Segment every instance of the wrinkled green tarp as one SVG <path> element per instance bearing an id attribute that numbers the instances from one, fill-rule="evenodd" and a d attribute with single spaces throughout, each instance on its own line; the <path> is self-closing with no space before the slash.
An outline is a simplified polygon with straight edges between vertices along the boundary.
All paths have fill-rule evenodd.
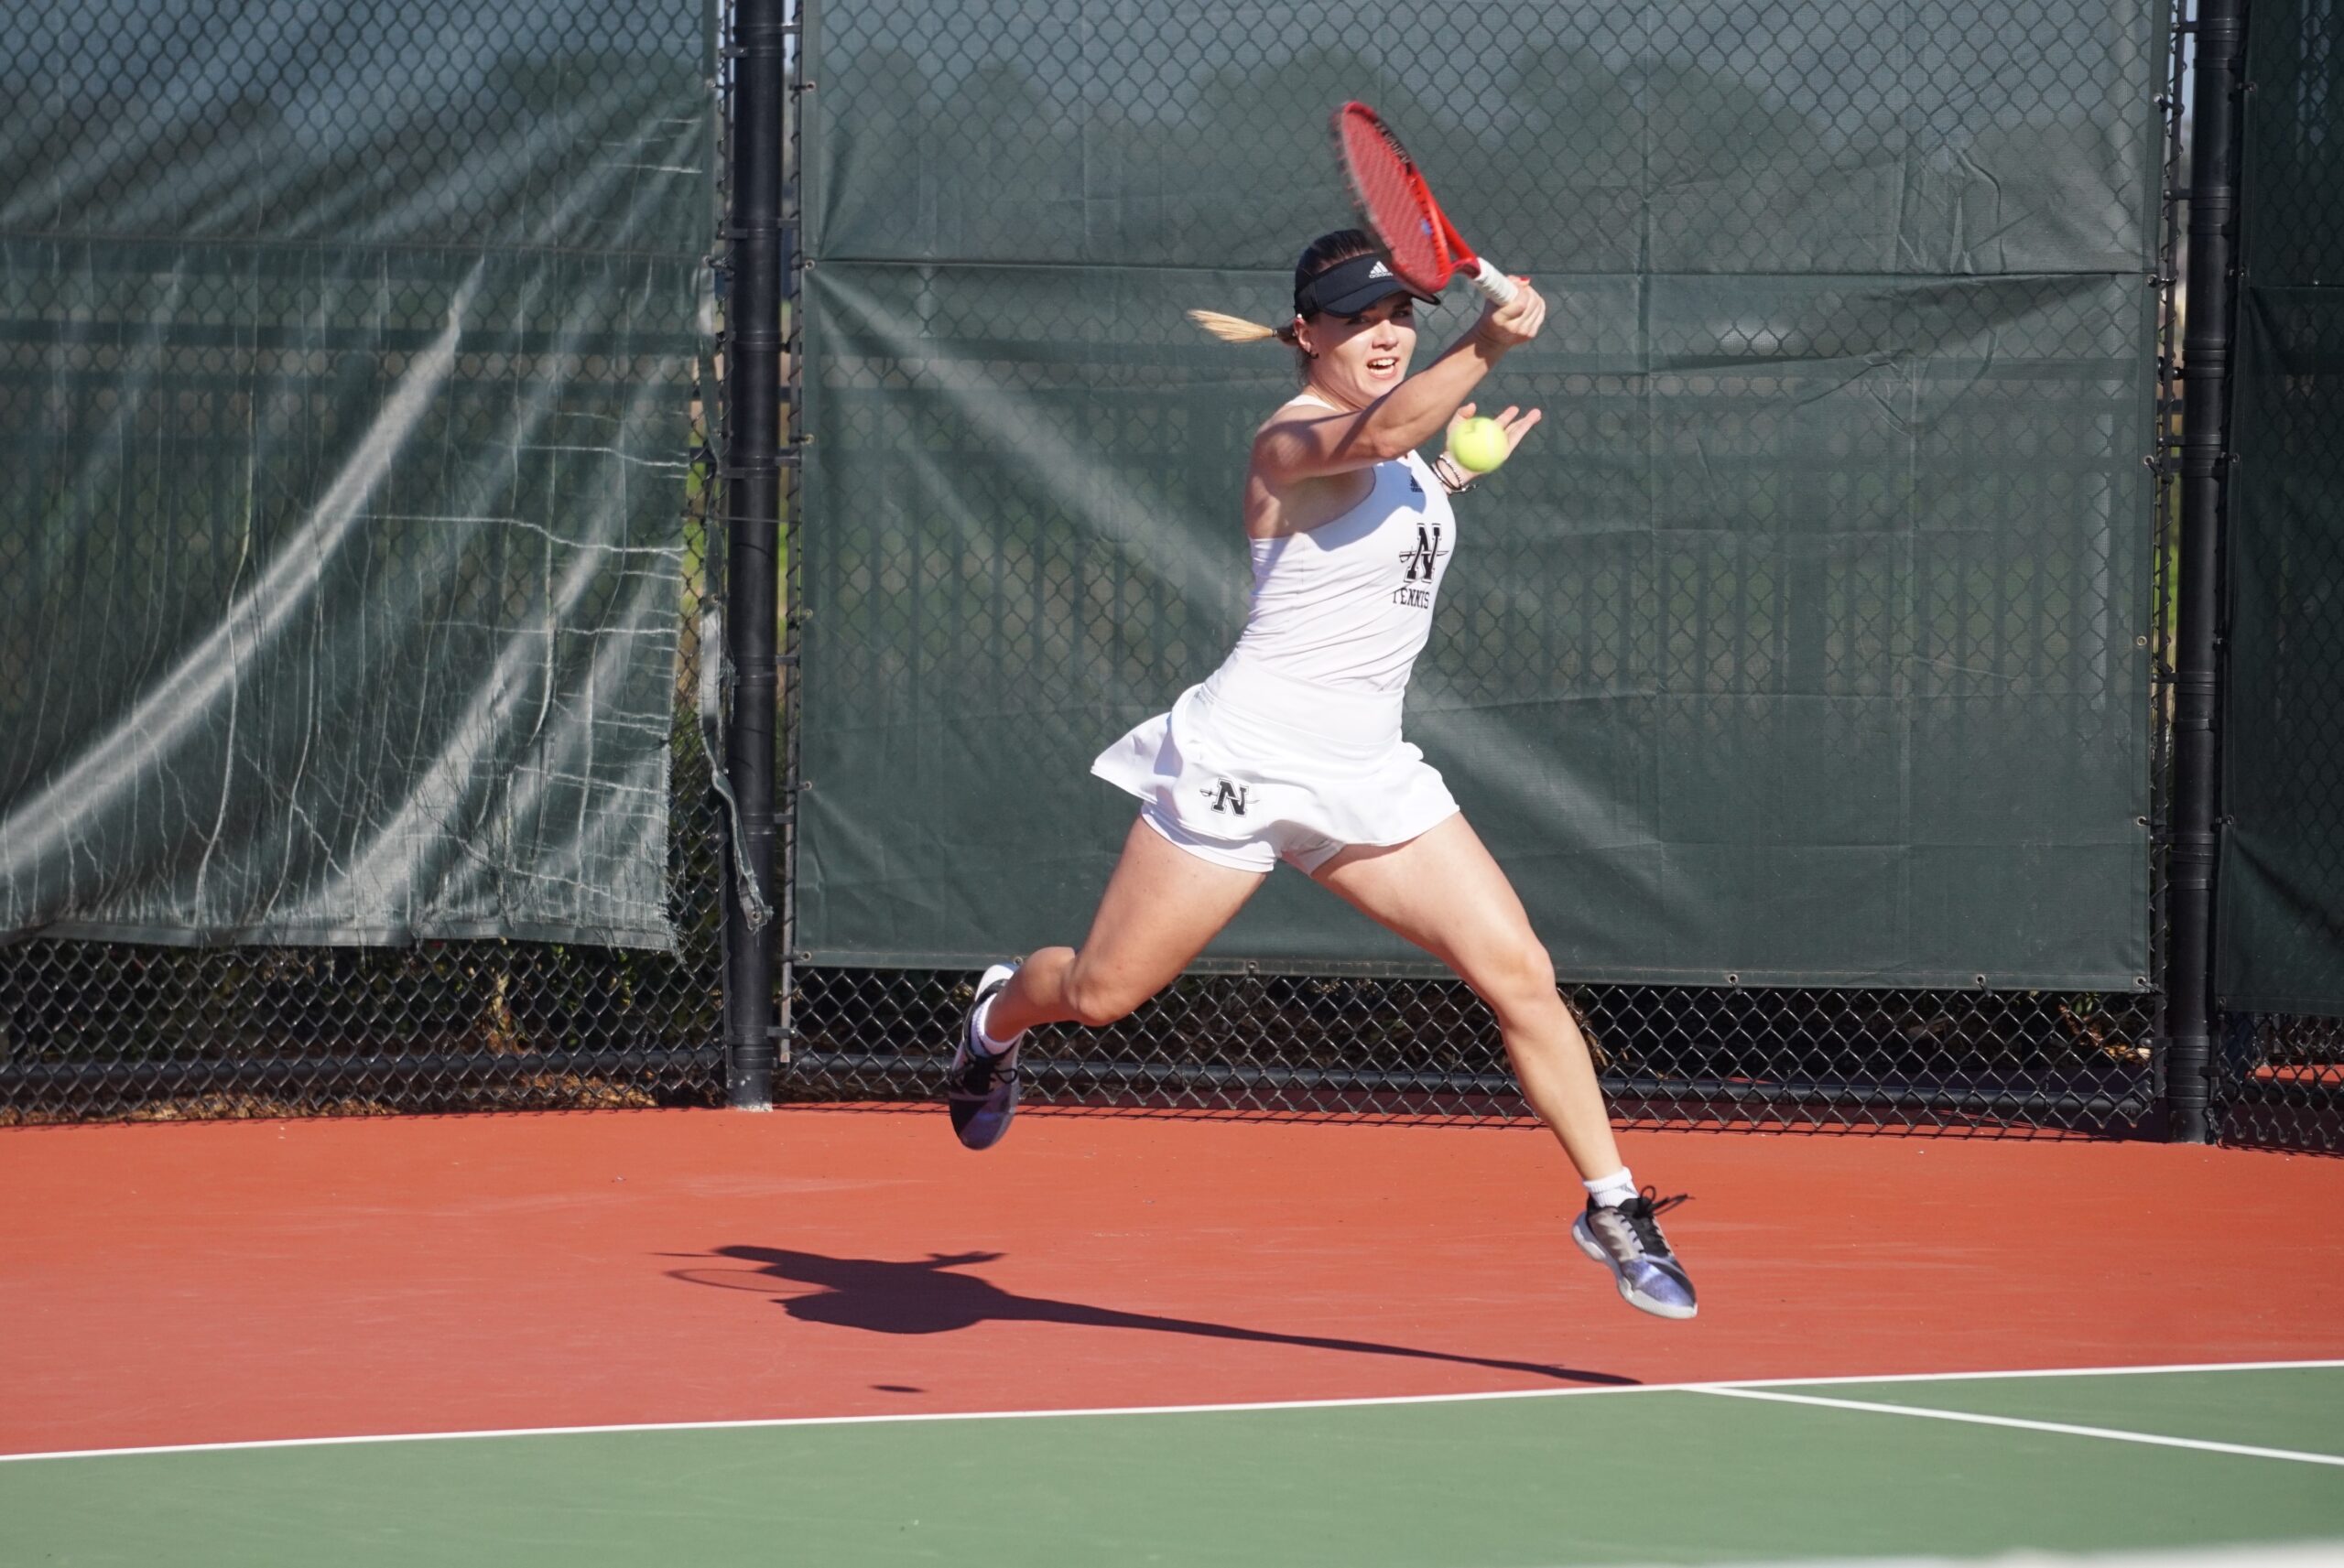
<path id="1" fill-rule="evenodd" d="M 0 19 L 0 933 L 171 942 L 382 943 L 487 935 L 667 946 L 667 788 L 699 269 L 711 214 L 711 103 L 699 0 L 334 5 L 33 0 Z"/>
<path id="2" fill-rule="evenodd" d="M 2344 1016 L 2344 42 L 2335 9 L 2295 0 L 2255 0 L 2246 76 L 2257 85 L 2244 119 L 2240 290 L 2226 568 L 2231 593 L 2222 722 L 2224 838 L 2218 883 L 2218 996 L 2234 1010 Z"/>
<path id="3" fill-rule="evenodd" d="M 1316 232 L 1346 222 L 1325 116 L 1346 97 L 1373 102 L 1403 130 L 1461 228 L 1553 300 L 1548 331 L 1489 384 L 1489 399 L 1543 406 L 1546 423 L 1513 464 L 1461 500 L 1459 546 L 1407 721 L 1523 893 L 1566 976 L 1589 979 L 2133 989 L 2147 970 L 2148 605 L 2154 229 L 2162 9 L 2143 4 L 1884 5 L 1359 5 L 1333 30 L 1322 7 L 881 0 L 822 12 L 809 158 L 808 470 L 798 946 L 830 962 L 962 964 L 1080 937 L 1134 805 L 1085 771 L 1096 751 L 1214 667 L 1242 620 L 1248 572 L 1236 496 L 1250 431 L 1294 386 L 1284 351 L 1213 344 L 1181 319 L 1192 306 L 1281 319 L 1294 254 Z M 1276 876 L 1212 952 L 1298 968 L 1410 955 L 1301 878 Z M 1461 286 L 1429 326 L 1426 356 L 1470 319 Z"/>

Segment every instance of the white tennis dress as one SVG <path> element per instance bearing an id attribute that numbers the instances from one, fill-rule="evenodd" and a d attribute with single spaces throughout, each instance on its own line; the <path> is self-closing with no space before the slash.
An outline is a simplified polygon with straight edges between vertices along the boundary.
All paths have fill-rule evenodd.
<path id="1" fill-rule="evenodd" d="M 1348 845 L 1393 845 L 1416 838 L 1459 810 L 1439 774 L 1401 734 L 1402 707 L 1410 673 L 1427 639 L 1438 590 L 1454 548 L 1456 525 L 1447 494 L 1423 459 L 1413 453 L 1375 465 L 1366 498 L 1331 521 L 1303 532 L 1251 542 L 1253 585 L 1247 622 L 1231 654 L 1210 676 L 1099 754 L 1091 772 L 1140 798 L 1143 819 L 1169 840 L 1214 862 L 1266 872 L 1282 858 L 1310 872 Z"/>

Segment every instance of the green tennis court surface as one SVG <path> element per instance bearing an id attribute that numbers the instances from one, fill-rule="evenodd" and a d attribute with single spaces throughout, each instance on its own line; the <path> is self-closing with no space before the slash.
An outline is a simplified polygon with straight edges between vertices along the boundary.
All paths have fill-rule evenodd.
<path id="1" fill-rule="evenodd" d="M 1 1557 L 13 1563 L 602 1564 L 659 1563 L 1379 1564 L 1712 1563 L 1875 1556 L 1989 1557 L 2021 1550 L 2076 1553 L 2316 1543 L 2308 1561 L 2344 1560 L 2344 1367 L 2328 1366 L 1852 1382 L 1752 1384 L 1392 1402 L 580 1432 L 32 1458 L 0 1464 Z"/>

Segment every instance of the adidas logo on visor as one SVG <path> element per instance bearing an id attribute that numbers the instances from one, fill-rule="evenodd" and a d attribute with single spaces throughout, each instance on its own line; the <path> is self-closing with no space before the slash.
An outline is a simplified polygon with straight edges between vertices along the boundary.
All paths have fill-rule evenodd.
<path id="1" fill-rule="evenodd" d="M 1388 267 L 1383 261 L 1379 260 L 1373 264 L 1368 276 L 1371 279 L 1382 277 L 1389 277 L 1393 276 Z"/>

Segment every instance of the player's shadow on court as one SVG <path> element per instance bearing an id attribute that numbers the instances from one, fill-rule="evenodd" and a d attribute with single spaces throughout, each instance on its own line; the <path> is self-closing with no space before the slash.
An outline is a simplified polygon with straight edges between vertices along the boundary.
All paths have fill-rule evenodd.
<path id="1" fill-rule="evenodd" d="M 736 1289 L 773 1290 L 775 1281 L 813 1289 L 778 1298 L 787 1314 L 801 1321 L 898 1335 L 948 1334 L 987 1322 L 1031 1322 L 1120 1328 L 1469 1365 L 1583 1384 L 1633 1385 L 1637 1379 L 1544 1363 L 1492 1358 L 1376 1342 L 1271 1331 L 1014 1294 L 960 1269 L 1002 1258 L 998 1251 L 934 1254 L 922 1262 L 841 1258 L 782 1249 L 732 1245 L 710 1255 L 754 1265 L 751 1270 L 679 1269 L 672 1275 L 691 1282 Z"/>

